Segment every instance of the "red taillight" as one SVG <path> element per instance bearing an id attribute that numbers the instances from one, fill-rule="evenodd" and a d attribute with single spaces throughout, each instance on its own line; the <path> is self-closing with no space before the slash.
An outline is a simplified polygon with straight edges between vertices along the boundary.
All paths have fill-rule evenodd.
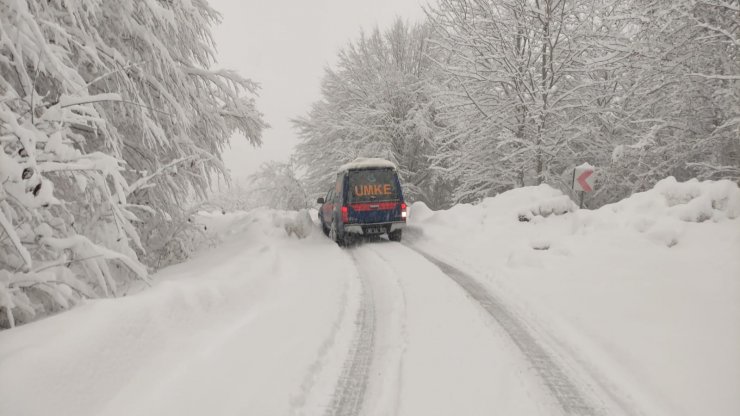
<path id="1" fill-rule="evenodd" d="M 347 223 L 349 222 L 349 218 L 348 207 L 346 206 L 342 206 L 341 208 L 342 222 L 346 224 Z"/>
<path id="2" fill-rule="evenodd" d="M 401 203 L 401 217 L 405 220 L 407 216 L 407 207 L 406 203 Z"/>

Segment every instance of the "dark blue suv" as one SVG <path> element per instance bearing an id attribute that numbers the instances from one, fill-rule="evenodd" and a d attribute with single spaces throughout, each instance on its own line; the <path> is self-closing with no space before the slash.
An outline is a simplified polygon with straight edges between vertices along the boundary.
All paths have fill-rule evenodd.
<path id="1" fill-rule="evenodd" d="M 317 203 L 321 204 L 318 215 L 324 233 L 341 246 L 347 245 L 360 236 L 366 236 L 387 234 L 390 241 L 401 241 L 402 231 L 406 224 L 406 206 L 395 165 L 383 159 L 361 158 L 340 167 L 334 185 L 329 190 L 325 198 L 318 198 Z"/>

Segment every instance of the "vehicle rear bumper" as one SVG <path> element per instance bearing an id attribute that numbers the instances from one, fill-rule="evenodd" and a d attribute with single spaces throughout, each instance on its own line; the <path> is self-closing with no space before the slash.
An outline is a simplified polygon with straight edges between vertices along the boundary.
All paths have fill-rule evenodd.
<path id="1" fill-rule="evenodd" d="M 386 228 L 390 232 L 405 228 L 406 223 L 402 221 L 396 222 L 371 223 L 365 224 L 344 224 L 344 232 L 347 233 L 358 234 L 362 235 L 365 234 L 363 228 L 378 227 L 382 227 Z"/>

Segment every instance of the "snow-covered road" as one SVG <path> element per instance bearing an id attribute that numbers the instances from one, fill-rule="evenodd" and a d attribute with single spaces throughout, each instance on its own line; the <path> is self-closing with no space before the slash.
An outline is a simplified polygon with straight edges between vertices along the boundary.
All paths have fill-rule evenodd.
<path id="1" fill-rule="evenodd" d="M 506 302 L 505 297 L 486 288 L 473 276 L 415 247 L 382 240 L 352 248 L 348 253 L 354 258 L 365 289 L 355 328 L 356 340 L 335 393 L 335 402 L 352 404 L 345 406 L 332 406 L 330 414 L 353 415 L 485 414 L 494 411 L 509 415 L 640 415 L 613 385 L 606 389 L 571 357 L 547 339 L 551 336 L 540 323 L 527 318 Z"/>
<path id="2" fill-rule="evenodd" d="M 91 301 L 71 311 L 0 333 L 0 416 L 9 415 L 426 415 L 692 415 L 696 414 L 735 415 L 740 408 L 740 306 L 738 219 L 683 224 L 662 213 L 620 220 L 630 205 L 521 222 L 508 210 L 537 200 L 538 208 L 557 206 L 542 189 L 497 198 L 475 207 L 463 206 L 437 214 L 416 205 L 403 244 L 380 240 L 341 250 L 316 228 L 305 240 L 287 236 L 284 227 L 291 214 L 266 210 L 204 217 L 223 242 L 189 261 L 159 272 L 154 287 L 121 298 Z M 599 275 L 575 266 L 583 254 L 599 269 Z"/>
<path id="3" fill-rule="evenodd" d="M 318 233 L 306 240 L 272 240 L 277 246 L 263 244 L 273 238 L 273 230 L 260 228 L 266 221 L 246 221 L 245 229 L 219 248 L 160 273 L 156 287 L 125 298 L 91 302 L 72 311 L 0 334 L 0 415 L 199 415 L 203 414 L 406 415 L 488 414 L 492 409 L 510 415 L 558 414 L 556 404 L 548 398 L 523 358 L 475 300 L 429 260 L 401 244 L 382 241 L 343 250 Z"/>
<path id="4" fill-rule="evenodd" d="M 361 412 L 340 414 L 375 415 L 412 415 L 487 414 L 493 411 L 514 415 L 557 414 L 521 358 L 478 305 L 448 276 L 422 256 L 401 244 L 382 241 L 350 249 L 349 254 L 355 259 L 362 278 L 372 293 L 373 305 L 368 307 L 375 316 L 374 346 L 365 348 L 374 351 L 365 398 Z"/>
<path id="5" fill-rule="evenodd" d="M 508 335 L 523 355 L 529 366 L 535 370 L 551 395 L 557 402 L 562 413 L 568 415 L 594 415 L 603 413 L 596 397 L 590 397 L 585 394 L 586 386 L 579 386 L 574 378 L 555 357 L 552 351 L 548 351 L 542 339 L 538 339 L 534 324 L 526 321 L 519 315 L 498 295 L 485 288 L 476 278 L 442 261 L 427 254 L 423 254 L 425 258 L 434 264 L 449 277 L 459 284 L 471 298 L 475 300 Z"/>
<path id="6" fill-rule="evenodd" d="M 545 393 L 530 366 L 478 302 L 430 261 L 401 244 L 382 241 L 342 250 L 318 234 L 307 241 L 282 241 L 278 249 L 243 234 L 208 254 L 163 272 L 156 287 L 124 299 L 93 302 L 68 313 L 0 334 L 0 413 L 11 415 L 299 414 L 314 415 L 479 415 L 494 410 L 510 415 L 558 414 L 556 405 Z"/>

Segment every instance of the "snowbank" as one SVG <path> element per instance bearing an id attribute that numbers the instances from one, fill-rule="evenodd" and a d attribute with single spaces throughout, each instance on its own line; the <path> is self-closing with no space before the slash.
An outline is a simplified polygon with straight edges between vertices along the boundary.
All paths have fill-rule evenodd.
<path id="1" fill-rule="evenodd" d="M 620 386 L 614 392 L 650 415 L 740 414 L 740 307 L 740 188 L 730 181 L 682 182 L 667 178 L 648 191 L 596 210 L 579 210 L 562 193 L 546 185 L 517 189 L 485 200 L 476 205 L 460 205 L 446 211 L 433 212 L 418 202 L 410 207 L 408 242 L 485 279 L 492 289 L 510 294 L 513 302 L 546 332 L 558 334 L 573 357 L 595 365 L 594 371 L 605 385 Z"/>
<path id="2" fill-rule="evenodd" d="M 285 211 L 271 209 L 262 207 L 249 211 L 241 211 L 229 212 L 215 211 L 209 212 L 203 211 L 199 212 L 196 221 L 204 226 L 211 238 L 221 242 L 232 236 L 244 233 L 248 228 L 262 236 L 269 237 L 295 237 L 301 239 L 309 237 L 316 226 L 311 219 L 316 216 L 315 210 Z"/>
<path id="3" fill-rule="evenodd" d="M 681 183 L 671 177 L 659 182 L 652 190 L 636 194 L 624 200 L 603 208 L 619 214 L 623 217 L 642 218 L 656 218 L 669 217 L 687 222 L 722 221 L 728 219 L 734 219 L 740 216 L 740 190 L 736 184 L 730 181 L 712 181 L 700 182 L 695 179 Z"/>
<path id="4" fill-rule="evenodd" d="M 560 191 L 545 184 L 538 186 L 518 188 L 484 200 L 477 205 L 461 204 L 443 212 L 435 213 L 422 203 L 415 203 L 410 208 L 409 224 L 427 227 L 438 225 L 444 225 L 484 231 L 489 227 L 509 225 L 517 228 L 517 234 L 525 234 L 533 237 L 549 228 L 553 223 L 537 228 L 519 228 L 514 225 L 515 221 L 540 223 L 547 217 L 574 213 L 568 220 L 571 233 L 599 226 L 605 229 L 629 227 L 655 242 L 669 246 L 677 244 L 686 227 L 685 223 L 722 222 L 740 217 L 740 190 L 736 184 L 730 181 L 712 181 L 700 182 L 695 179 L 681 183 L 670 177 L 661 181 L 650 191 L 635 194 L 626 199 L 594 211 L 588 210 L 579 210 L 574 202 Z"/>

